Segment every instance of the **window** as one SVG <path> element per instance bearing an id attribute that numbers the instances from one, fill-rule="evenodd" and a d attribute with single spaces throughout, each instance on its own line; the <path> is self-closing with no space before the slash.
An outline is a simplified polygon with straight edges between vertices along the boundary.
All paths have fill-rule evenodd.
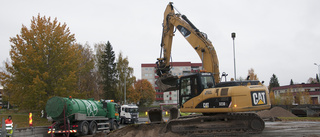
<path id="1" fill-rule="evenodd" d="M 138 112 L 138 108 L 130 108 L 129 107 L 128 112 L 133 113 L 137 113 Z"/>
<path id="2" fill-rule="evenodd" d="M 148 79 L 148 81 L 152 84 L 153 83 L 153 79 Z"/>
<path id="3" fill-rule="evenodd" d="M 189 78 L 185 78 L 187 79 L 183 79 L 181 83 L 181 89 L 182 93 L 180 94 L 185 95 L 190 95 L 191 93 L 191 86 L 190 82 L 191 84 L 191 79 Z"/>
<path id="4" fill-rule="evenodd" d="M 213 81 L 212 77 L 201 77 L 202 85 L 204 88 L 204 89 L 211 88 L 212 88 L 213 85 Z M 210 85 L 211 83 L 212 85 Z"/>

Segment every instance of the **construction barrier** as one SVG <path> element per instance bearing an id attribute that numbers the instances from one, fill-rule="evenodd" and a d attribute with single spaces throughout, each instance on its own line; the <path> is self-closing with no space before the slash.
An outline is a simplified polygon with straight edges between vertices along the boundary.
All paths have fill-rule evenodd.
<path id="1" fill-rule="evenodd" d="M 29 127 L 32 127 L 33 126 L 32 119 L 32 113 L 29 113 Z"/>

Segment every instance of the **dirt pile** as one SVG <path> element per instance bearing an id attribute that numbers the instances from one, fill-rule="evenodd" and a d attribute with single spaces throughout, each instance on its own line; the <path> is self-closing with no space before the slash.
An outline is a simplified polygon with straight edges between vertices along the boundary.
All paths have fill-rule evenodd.
<path id="1" fill-rule="evenodd" d="M 258 115 L 262 118 L 264 119 L 267 118 L 284 117 L 297 117 L 297 116 L 291 113 L 291 112 L 280 107 L 275 107 L 269 110 L 265 110 L 257 112 L 257 116 Z"/>
<path id="2" fill-rule="evenodd" d="M 154 124 L 156 123 L 153 123 L 149 124 L 139 124 L 129 125 L 125 127 L 115 131 L 111 132 L 106 136 L 111 137 L 163 137 L 161 136 L 170 137 L 182 137 L 181 135 L 170 132 L 166 132 L 165 129 L 166 123 L 162 123 Z"/>

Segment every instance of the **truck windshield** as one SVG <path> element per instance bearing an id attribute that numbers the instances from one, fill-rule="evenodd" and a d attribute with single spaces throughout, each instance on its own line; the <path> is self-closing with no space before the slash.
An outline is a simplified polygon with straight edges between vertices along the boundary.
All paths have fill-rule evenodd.
<path id="1" fill-rule="evenodd" d="M 138 108 L 128 108 L 127 107 L 126 112 L 134 113 L 137 113 L 138 112 Z"/>

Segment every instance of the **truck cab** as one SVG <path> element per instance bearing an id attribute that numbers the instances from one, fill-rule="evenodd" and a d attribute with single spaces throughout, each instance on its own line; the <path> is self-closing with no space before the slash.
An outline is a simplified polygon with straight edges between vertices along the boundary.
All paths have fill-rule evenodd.
<path id="1" fill-rule="evenodd" d="M 138 106 L 131 104 L 129 105 L 122 105 L 120 109 L 120 120 L 121 124 L 132 123 L 133 123 L 133 124 L 138 122 L 139 114 L 138 110 Z"/>

